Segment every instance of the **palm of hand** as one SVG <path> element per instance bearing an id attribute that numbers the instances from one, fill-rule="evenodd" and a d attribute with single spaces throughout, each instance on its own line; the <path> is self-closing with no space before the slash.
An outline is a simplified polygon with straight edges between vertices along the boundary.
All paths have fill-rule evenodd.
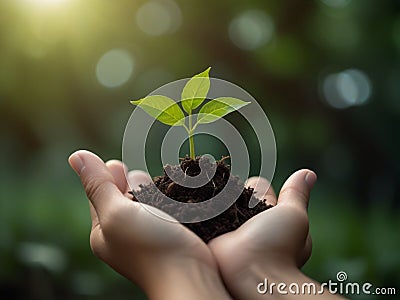
<path id="1" fill-rule="evenodd" d="M 176 222 L 168 221 L 158 216 L 159 211 L 155 213 L 155 209 L 145 204 L 138 203 L 126 198 L 120 201 L 120 205 L 114 206 L 107 216 L 105 216 L 106 220 L 92 230 L 92 242 L 97 243 L 99 240 L 101 243 L 109 241 L 110 247 L 117 248 L 119 252 L 124 249 L 130 249 L 126 256 L 135 256 L 136 259 L 151 254 L 154 258 L 158 255 L 166 256 L 171 255 L 189 256 L 203 261 L 209 264 L 213 264 L 212 254 L 206 245 L 196 235 L 181 224 Z M 132 249 L 137 251 L 132 253 Z"/>

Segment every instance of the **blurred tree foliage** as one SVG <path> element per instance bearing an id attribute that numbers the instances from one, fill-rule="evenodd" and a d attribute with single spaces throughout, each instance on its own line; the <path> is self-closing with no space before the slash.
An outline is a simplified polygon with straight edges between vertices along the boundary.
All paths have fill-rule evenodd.
<path id="1" fill-rule="evenodd" d="M 368 281 L 377 286 L 397 286 L 399 293 L 400 271 L 399 205 L 400 151 L 399 133 L 400 129 L 400 0 L 309 0 L 305 1 L 259 0 L 242 1 L 154 0 L 147 1 L 55 0 L 5 0 L 0 2 L 0 131 L 1 135 L 0 228 L 0 294 L 2 299 L 107 299 L 131 299 L 133 294 L 145 298 L 140 291 L 94 258 L 89 249 L 89 214 L 83 191 L 66 162 L 69 153 L 81 148 L 93 150 L 105 159 L 119 158 L 124 127 L 133 109 L 127 100 L 139 98 L 171 80 L 189 77 L 208 66 L 213 66 L 212 75 L 235 83 L 249 91 L 260 102 L 270 119 L 277 140 L 278 160 L 274 184 L 276 191 L 292 171 L 305 166 L 317 171 L 319 178 L 310 207 L 311 228 L 314 244 L 314 254 L 304 271 L 319 280 L 335 279 L 337 271 L 346 270 L 351 281 Z M 103 55 L 114 49 L 119 51 L 114 63 Z M 336 108 L 339 100 L 346 107 Z"/>

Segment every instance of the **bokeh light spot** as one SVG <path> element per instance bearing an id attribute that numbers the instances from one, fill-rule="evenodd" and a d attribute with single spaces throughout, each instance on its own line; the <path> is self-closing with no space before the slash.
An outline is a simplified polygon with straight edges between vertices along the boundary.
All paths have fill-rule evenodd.
<path id="1" fill-rule="evenodd" d="M 371 83 L 367 75 L 362 71 L 355 69 L 349 69 L 338 73 L 329 75 L 324 79 L 322 90 L 327 103 L 334 108 L 342 109 L 357 105 L 364 105 L 371 95 L 372 87 Z"/>
<path id="2" fill-rule="evenodd" d="M 76 293 L 80 295 L 93 296 L 99 295 L 102 291 L 104 286 L 103 286 L 100 278 L 96 273 L 92 272 L 83 271 L 79 271 L 74 274 L 73 275 L 71 282 L 72 287 L 75 292 Z"/>
<path id="3" fill-rule="evenodd" d="M 52 245 L 48 245 L 37 243 L 26 242 L 19 245 L 17 250 L 17 254 L 20 260 L 28 265 L 39 265 L 45 268 L 50 271 L 55 272 L 60 272 L 64 270 L 67 263 L 67 259 L 65 254 L 62 249 Z"/>
<path id="4" fill-rule="evenodd" d="M 96 75 L 99 82 L 103 85 L 110 88 L 119 86 L 127 82 L 132 74 L 134 66 L 134 61 L 131 55 L 127 51 L 118 49 L 113 49 L 104 54 L 99 60 L 97 64 L 96 71 Z"/>
<path id="5" fill-rule="evenodd" d="M 229 35 L 233 43 L 238 47 L 245 50 L 252 50 L 257 48 L 265 44 L 270 41 L 273 35 L 274 31 L 274 24 L 271 17 L 264 12 L 260 10 L 249 10 L 242 13 L 238 16 L 232 20 L 229 26 Z"/>
<path id="6" fill-rule="evenodd" d="M 159 36 L 165 34 L 174 32 L 181 24 L 181 11 L 178 5 L 172 0 L 166 1 L 151 1 L 147 2 L 141 6 L 138 10 L 136 14 L 136 20 L 137 24 L 142 31 L 149 35 L 154 36 Z"/>

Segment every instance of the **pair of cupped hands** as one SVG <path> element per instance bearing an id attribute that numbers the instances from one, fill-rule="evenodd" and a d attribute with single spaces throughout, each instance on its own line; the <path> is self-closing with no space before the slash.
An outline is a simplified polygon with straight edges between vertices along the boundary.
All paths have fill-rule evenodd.
<path id="1" fill-rule="evenodd" d="M 138 189 L 140 184 L 147 184 L 151 179 L 148 174 L 141 171 L 128 171 L 121 161 L 113 160 L 104 163 L 97 155 L 81 149 L 70 156 L 69 163 L 79 176 L 89 200 L 92 223 L 90 242 L 93 253 L 119 273 L 139 286 L 153 299 L 188 299 L 186 293 L 190 294 L 190 299 L 203 299 L 207 295 L 212 299 L 228 299 L 232 297 L 243 299 L 257 298 L 257 282 L 261 282 L 265 277 L 279 278 L 279 272 L 291 272 L 300 268 L 308 259 L 311 253 L 311 243 L 307 210 L 310 192 L 317 178 L 314 172 L 305 169 L 297 171 L 287 179 L 277 198 L 267 179 L 253 177 L 248 179 L 246 185 L 253 188 L 258 198 L 264 199 L 274 207 L 253 217 L 236 230 L 222 235 L 205 244 L 199 237 L 181 224 L 168 221 L 149 212 L 145 205 L 131 200 L 130 189 Z"/>

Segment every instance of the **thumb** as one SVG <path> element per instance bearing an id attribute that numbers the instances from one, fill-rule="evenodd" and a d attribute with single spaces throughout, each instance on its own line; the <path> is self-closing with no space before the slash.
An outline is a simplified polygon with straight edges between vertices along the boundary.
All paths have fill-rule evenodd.
<path id="1" fill-rule="evenodd" d="M 103 213 L 115 202 L 119 199 L 122 194 L 115 183 L 113 176 L 103 161 L 96 155 L 88 151 L 81 150 L 72 154 L 69 158 L 69 162 L 71 166 L 80 177 L 83 186 L 87 196 L 95 209 L 100 219 Z"/>
<path id="2" fill-rule="evenodd" d="M 278 201 L 278 205 L 284 203 L 302 207 L 307 210 L 309 201 L 311 189 L 312 189 L 317 179 L 317 175 L 313 171 L 305 169 L 303 169 L 294 173 L 287 179 L 282 188 L 279 195 Z"/>

